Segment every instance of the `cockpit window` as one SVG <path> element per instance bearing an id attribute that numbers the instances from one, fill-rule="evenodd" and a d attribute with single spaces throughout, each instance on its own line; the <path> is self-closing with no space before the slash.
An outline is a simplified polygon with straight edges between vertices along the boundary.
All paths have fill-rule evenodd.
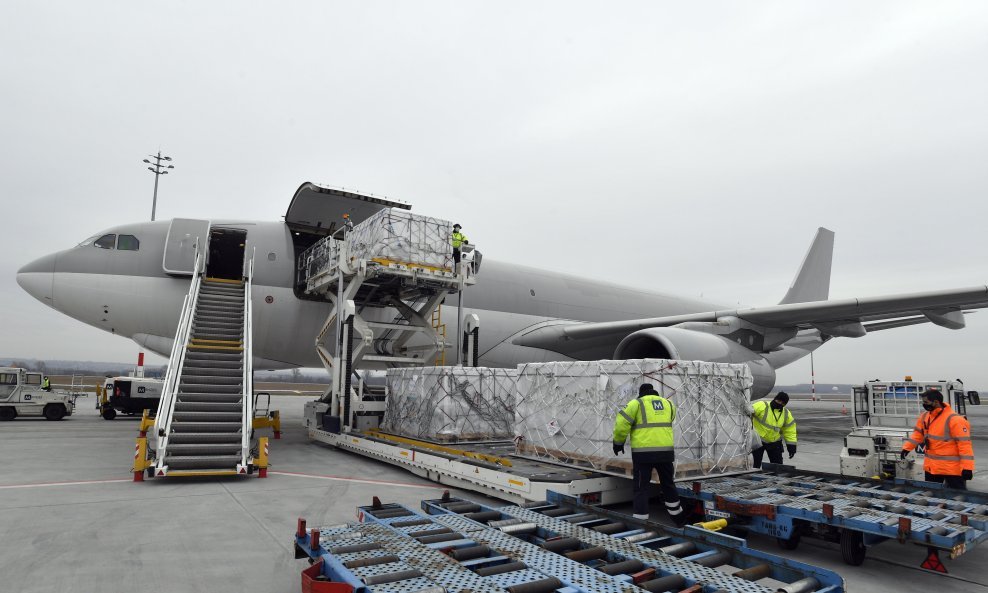
<path id="1" fill-rule="evenodd" d="M 139 250 L 140 242 L 134 235 L 119 235 L 117 242 L 117 250 L 126 250 L 135 251 Z"/>
<path id="2" fill-rule="evenodd" d="M 78 244 L 78 247 L 81 247 L 90 245 L 94 243 L 94 241 L 100 237 L 99 235 L 95 235 L 90 237 Z"/>
<path id="3" fill-rule="evenodd" d="M 116 241 L 116 234 L 108 234 L 102 236 L 94 242 L 94 246 L 98 248 L 105 249 L 114 249 Z"/>

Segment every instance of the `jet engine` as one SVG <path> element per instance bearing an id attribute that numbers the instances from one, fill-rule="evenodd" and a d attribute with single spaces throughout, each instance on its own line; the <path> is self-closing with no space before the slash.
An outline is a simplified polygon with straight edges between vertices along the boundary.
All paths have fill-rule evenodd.
<path id="1" fill-rule="evenodd" d="M 631 334 L 621 341 L 614 353 L 614 358 L 619 360 L 628 359 L 653 358 L 732 363 L 742 363 L 747 365 L 751 371 L 754 381 L 752 392 L 753 398 L 759 398 L 768 394 L 775 385 L 776 375 L 775 370 L 761 355 L 734 342 L 717 335 L 672 327 L 644 329 Z"/>

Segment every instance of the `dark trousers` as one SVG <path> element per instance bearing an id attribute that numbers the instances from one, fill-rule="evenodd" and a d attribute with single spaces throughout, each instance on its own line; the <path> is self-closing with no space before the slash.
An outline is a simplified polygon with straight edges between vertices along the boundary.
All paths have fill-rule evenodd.
<path id="1" fill-rule="evenodd" d="M 461 260 L 461 252 L 459 248 L 453 248 L 453 259 L 454 263 L 459 263 Z"/>
<path id="2" fill-rule="evenodd" d="M 966 490 L 966 481 L 961 476 L 953 475 L 937 475 L 925 472 L 925 480 L 931 482 L 944 483 L 946 487 L 959 490 Z"/>
<path id="3" fill-rule="evenodd" d="M 753 459 L 753 465 L 756 469 L 761 467 L 764 453 L 767 453 L 771 463 L 778 464 L 783 464 L 783 443 L 781 439 L 773 443 L 765 443 L 752 451 Z"/>
<path id="4" fill-rule="evenodd" d="M 641 515 L 649 515 L 649 493 L 652 474 L 653 469 L 657 471 L 663 498 L 667 512 L 671 515 L 679 515 L 682 511 L 678 493 L 675 486 L 674 477 L 675 470 L 673 462 L 661 462 L 633 460 L 633 513 Z"/>

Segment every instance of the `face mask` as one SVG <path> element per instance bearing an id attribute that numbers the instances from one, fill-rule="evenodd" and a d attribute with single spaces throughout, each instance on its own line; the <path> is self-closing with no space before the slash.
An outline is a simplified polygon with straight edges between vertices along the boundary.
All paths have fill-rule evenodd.
<path id="1" fill-rule="evenodd" d="M 932 411 L 935 409 L 935 405 L 931 403 L 923 403 L 922 406 L 926 411 Z"/>
<path id="2" fill-rule="evenodd" d="M 770 403 L 770 405 L 772 409 L 777 410 L 781 410 L 784 406 L 774 401 Z"/>

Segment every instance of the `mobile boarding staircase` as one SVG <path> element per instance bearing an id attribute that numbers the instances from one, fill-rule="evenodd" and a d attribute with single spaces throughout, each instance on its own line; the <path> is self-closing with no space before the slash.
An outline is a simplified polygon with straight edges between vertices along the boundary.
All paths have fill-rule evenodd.
<path id="1" fill-rule="evenodd" d="M 135 456 L 134 479 L 140 482 L 144 468 L 149 477 L 252 474 L 256 468 L 261 478 L 266 476 L 268 446 L 266 437 L 259 439 L 256 447 L 252 446 L 254 419 L 251 281 L 253 273 L 253 257 L 246 258 L 242 280 L 206 278 L 206 259 L 207 249 L 197 251 L 191 285 L 184 302 L 166 374 L 160 406 L 153 428 L 156 445 L 153 456 L 149 457 L 139 437 Z"/>
<path id="2" fill-rule="evenodd" d="M 444 299 L 476 283 L 476 266 L 472 258 L 472 246 L 464 245 L 464 259 L 460 265 L 454 265 L 451 242 L 452 223 L 390 207 L 381 211 L 355 226 L 348 223 L 336 233 L 315 243 L 299 257 L 297 283 L 300 291 L 307 296 L 332 303 L 332 308 L 316 337 L 315 344 L 320 360 L 331 376 L 331 385 L 320 401 L 307 403 L 305 423 L 313 428 L 322 428 L 323 416 L 333 418 L 333 425 L 325 427 L 335 433 L 352 428 L 361 430 L 376 428 L 384 410 L 383 399 L 353 382 L 360 379 L 355 368 L 379 369 L 423 366 L 430 363 L 443 364 L 446 350 L 454 345 L 446 341 L 445 326 L 436 321 Z M 476 315 L 467 315 L 463 321 L 464 361 L 476 361 L 479 320 Z"/>

